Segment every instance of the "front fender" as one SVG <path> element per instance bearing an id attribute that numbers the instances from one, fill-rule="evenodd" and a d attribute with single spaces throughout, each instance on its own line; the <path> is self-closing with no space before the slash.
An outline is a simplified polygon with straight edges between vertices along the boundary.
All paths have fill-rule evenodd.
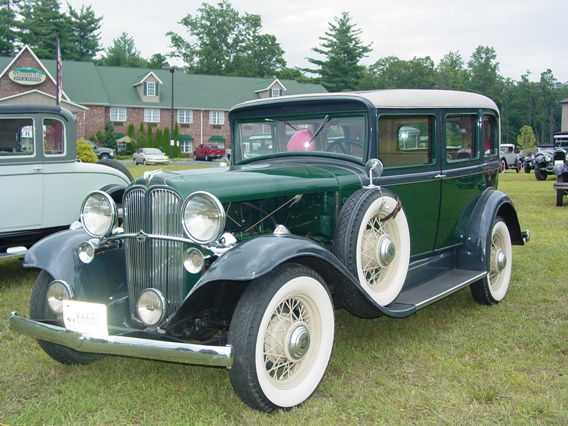
<path id="1" fill-rule="evenodd" d="M 294 262 L 304 264 L 319 273 L 331 289 L 333 293 L 345 286 L 352 286 L 358 289 L 362 298 L 370 302 L 369 298 L 349 271 L 331 252 L 314 241 L 307 238 L 293 235 L 279 236 L 269 234 L 252 239 L 236 246 L 219 257 L 204 274 L 188 294 L 174 316 L 168 323 L 173 326 L 196 313 L 204 310 L 212 306 L 218 293 L 223 291 L 223 304 L 236 303 L 250 281 L 265 275 L 280 265 L 287 262 Z"/>
<path id="2" fill-rule="evenodd" d="M 509 197 L 500 191 L 489 188 L 483 193 L 476 206 L 469 221 L 464 238 L 464 246 L 458 250 L 457 257 L 457 268 L 483 271 L 489 270 L 489 262 L 491 239 L 491 231 L 496 216 L 500 216 L 505 222 L 509 230 L 512 244 L 519 245 L 523 245 L 524 243 L 516 211 Z"/>
<path id="3" fill-rule="evenodd" d="M 100 301 L 117 292 L 119 287 L 126 283 L 125 257 L 123 248 L 109 250 L 108 252 L 103 251 L 97 255 L 90 264 L 85 264 L 80 261 L 77 254 L 77 248 L 81 242 L 89 240 L 91 237 L 81 229 L 75 230 L 66 230 L 51 235 L 41 240 L 32 246 L 24 258 L 23 266 L 27 268 L 34 268 L 45 270 L 55 279 L 66 281 L 74 290 L 77 297 L 81 299 L 87 295 L 91 301 Z"/>

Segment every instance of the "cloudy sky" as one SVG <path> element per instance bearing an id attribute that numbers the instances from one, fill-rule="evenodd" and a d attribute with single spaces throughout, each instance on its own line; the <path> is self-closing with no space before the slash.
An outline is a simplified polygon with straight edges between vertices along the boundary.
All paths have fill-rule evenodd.
<path id="1" fill-rule="evenodd" d="M 362 30 L 361 37 L 365 44 L 372 44 L 373 51 L 362 61 L 367 66 L 386 56 L 395 56 L 406 61 L 416 57 L 430 56 L 437 65 L 442 57 L 450 51 L 459 52 L 466 63 L 478 45 L 495 48 L 500 75 L 518 80 L 529 70 L 532 80 L 538 80 L 542 72 L 550 68 L 558 81 L 568 83 L 568 44 L 566 34 L 568 10 L 568 0 L 479 0 L 472 2 L 449 0 L 284 0 L 231 0 L 231 5 L 241 13 L 246 12 L 261 15 L 264 33 L 275 35 L 285 53 L 284 57 L 289 67 L 308 67 L 307 57 L 322 58 L 310 49 L 320 45 L 319 37 L 324 35 L 333 19 L 348 11 L 353 21 Z M 169 39 L 165 34 L 171 30 L 189 39 L 186 28 L 178 24 L 179 20 L 188 14 L 195 16 L 203 1 L 185 0 L 163 0 L 159 2 L 146 0 L 67 0 L 61 2 L 63 11 L 67 2 L 74 8 L 91 5 L 97 16 L 103 16 L 101 39 L 103 47 L 107 47 L 123 32 L 134 38 L 136 47 L 146 59 L 155 53 L 165 54 L 171 51 Z M 212 0 L 208 4 L 218 4 L 218 0 Z"/>

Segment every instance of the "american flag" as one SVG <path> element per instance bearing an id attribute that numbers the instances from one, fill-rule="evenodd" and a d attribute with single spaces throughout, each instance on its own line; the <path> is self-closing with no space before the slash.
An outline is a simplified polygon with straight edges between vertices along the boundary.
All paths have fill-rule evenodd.
<path id="1" fill-rule="evenodd" d="M 56 105 L 59 105 L 61 100 L 62 92 L 62 62 L 60 46 L 59 40 L 59 36 L 57 35 L 56 43 L 57 45 L 57 76 L 56 99 Z"/>

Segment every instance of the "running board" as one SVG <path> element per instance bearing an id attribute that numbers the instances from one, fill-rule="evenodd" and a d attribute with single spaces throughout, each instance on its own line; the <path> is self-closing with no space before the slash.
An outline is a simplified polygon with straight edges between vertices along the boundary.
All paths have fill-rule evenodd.
<path id="1" fill-rule="evenodd" d="M 441 274 L 430 280 L 402 291 L 398 297 L 389 305 L 385 307 L 386 314 L 393 317 L 405 317 L 414 313 L 418 310 L 423 308 L 481 279 L 488 274 L 484 271 L 474 271 L 470 270 L 456 269 Z"/>

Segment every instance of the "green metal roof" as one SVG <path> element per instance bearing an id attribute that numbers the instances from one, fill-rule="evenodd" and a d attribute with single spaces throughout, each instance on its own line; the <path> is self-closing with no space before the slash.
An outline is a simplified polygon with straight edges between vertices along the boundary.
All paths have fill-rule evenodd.
<path id="1" fill-rule="evenodd" d="M 168 69 L 153 69 L 98 66 L 91 62 L 62 61 L 63 90 L 72 102 L 84 105 L 107 105 L 125 107 L 150 108 L 171 108 L 172 84 L 172 75 Z M 174 108 L 179 109 L 229 110 L 232 106 L 245 101 L 259 98 L 257 91 L 268 88 L 276 79 L 187 74 L 179 69 L 173 74 L 174 82 Z M 135 85 L 151 72 L 164 83 L 159 87 L 159 102 L 142 102 Z M 326 92 L 325 88 L 318 84 L 301 84 L 293 80 L 279 80 L 286 89 L 283 94 L 288 95 Z M 56 73 L 56 60 L 40 60 L 55 79 Z M 0 70 L 4 70 L 14 58 L 0 57 Z"/>

